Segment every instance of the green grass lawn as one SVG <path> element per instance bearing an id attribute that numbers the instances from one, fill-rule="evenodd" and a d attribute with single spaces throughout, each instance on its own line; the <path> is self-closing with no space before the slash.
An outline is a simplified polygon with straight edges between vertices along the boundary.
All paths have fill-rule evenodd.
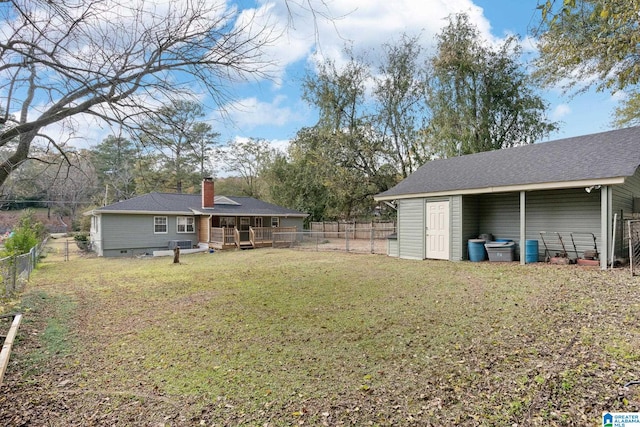
<path id="1" fill-rule="evenodd" d="M 172 264 L 172 259 L 79 259 L 66 262 L 48 256 L 33 276 L 21 303 L 26 315 L 5 381 L 32 406 L 47 408 L 53 426 L 107 420 L 110 425 L 509 425 L 599 425 L 602 411 L 638 411 L 640 394 L 633 388 L 621 389 L 627 381 L 640 379 L 639 282 L 626 271 L 604 272 L 591 268 L 538 264 L 446 262 L 400 260 L 383 256 L 265 249 L 260 250 L 181 256 L 181 264 Z"/>

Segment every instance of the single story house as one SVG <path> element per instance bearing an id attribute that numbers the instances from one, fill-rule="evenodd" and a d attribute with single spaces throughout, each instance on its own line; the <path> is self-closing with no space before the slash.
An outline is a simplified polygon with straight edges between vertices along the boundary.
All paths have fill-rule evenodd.
<path id="1" fill-rule="evenodd" d="M 526 262 L 527 241 L 538 240 L 539 259 L 547 258 L 550 252 L 560 251 L 563 244 L 571 255 L 574 250 L 573 237 L 579 242 L 576 252 L 585 251 L 589 245 L 596 246 L 600 268 L 606 268 L 612 257 L 628 258 L 627 239 L 623 236 L 624 220 L 640 210 L 640 135 L 640 126 L 505 149 L 431 161 L 425 164 L 393 188 L 377 195 L 375 199 L 397 208 L 397 241 L 389 245 L 390 255 L 411 259 L 441 259 L 455 261 L 469 259 L 468 241 L 488 233 L 497 238 L 514 240 L 519 247 L 520 263 Z M 545 252 L 545 244 L 555 247 Z"/>
<path id="2" fill-rule="evenodd" d="M 252 248 L 288 243 L 295 238 L 295 233 L 302 231 L 305 213 L 271 204 L 251 197 L 215 196 L 213 179 L 207 178 L 202 181 L 202 191 L 200 195 L 154 192 L 99 208 L 86 213 L 92 217 L 90 236 L 92 247 L 99 256 L 132 256 L 176 248 L 187 249 L 195 247 L 204 247 L 217 249 Z"/>

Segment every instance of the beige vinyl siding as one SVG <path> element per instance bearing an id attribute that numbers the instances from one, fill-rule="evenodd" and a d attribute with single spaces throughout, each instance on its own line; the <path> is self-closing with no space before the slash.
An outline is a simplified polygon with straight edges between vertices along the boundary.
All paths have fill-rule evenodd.
<path id="1" fill-rule="evenodd" d="M 424 259 L 425 255 L 425 241 L 426 237 L 425 228 L 425 210 L 426 206 L 425 199 L 418 198 L 416 199 L 405 199 L 399 201 L 398 210 L 398 241 L 399 257 L 409 259 Z"/>
<path id="2" fill-rule="evenodd" d="M 115 214 L 102 214 L 102 249 L 105 256 L 126 256 L 150 252 L 154 250 L 167 249 L 169 240 L 191 240 L 192 244 L 198 244 L 197 225 L 194 233 L 176 233 L 177 224 L 176 215 L 137 215 Z M 161 234 L 154 233 L 154 218 L 158 216 L 166 216 L 168 232 Z"/>

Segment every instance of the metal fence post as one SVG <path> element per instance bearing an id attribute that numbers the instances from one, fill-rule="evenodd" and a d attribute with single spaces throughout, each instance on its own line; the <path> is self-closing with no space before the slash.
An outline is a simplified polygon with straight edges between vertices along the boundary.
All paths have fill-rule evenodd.
<path id="1" fill-rule="evenodd" d="M 375 243 L 374 237 L 375 231 L 373 227 L 371 227 L 370 232 L 370 238 L 371 250 L 371 254 L 374 254 L 374 241 Z"/>
<path id="2" fill-rule="evenodd" d="M 11 259 L 11 272 L 12 292 L 15 292 L 16 288 L 17 276 L 17 258 L 14 254 Z"/>
<path id="3" fill-rule="evenodd" d="M 345 246 L 346 252 L 349 252 L 349 230 L 345 225 Z"/>
<path id="4" fill-rule="evenodd" d="M 635 225 L 637 221 L 630 220 L 628 223 L 628 236 L 630 271 L 632 276 L 635 276 L 636 260 L 637 255 L 636 250 L 636 243 L 633 238 L 634 234 Z"/>

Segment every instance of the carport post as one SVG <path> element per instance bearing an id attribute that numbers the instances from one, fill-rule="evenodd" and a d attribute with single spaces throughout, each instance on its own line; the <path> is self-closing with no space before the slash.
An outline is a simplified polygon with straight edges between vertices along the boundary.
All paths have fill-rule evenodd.
<path id="1" fill-rule="evenodd" d="M 520 264 L 523 265 L 526 263 L 526 238 L 526 191 L 520 191 L 520 242 L 519 246 L 520 254 Z"/>
<path id="2" fill-rule="evenodd" d="M 612 203 L 612 195 L 610 190 L 610 186 L 604 185 L 600 188 L 601 196 L 601 228 L 600 233 L 602 244 L 600 251 L 600 266 L 601 270 L 606 270 L 608 265 L 608 255 L 611 249 L 611 233 L 610 235 L 611 226 L 610 207 Z"/>

